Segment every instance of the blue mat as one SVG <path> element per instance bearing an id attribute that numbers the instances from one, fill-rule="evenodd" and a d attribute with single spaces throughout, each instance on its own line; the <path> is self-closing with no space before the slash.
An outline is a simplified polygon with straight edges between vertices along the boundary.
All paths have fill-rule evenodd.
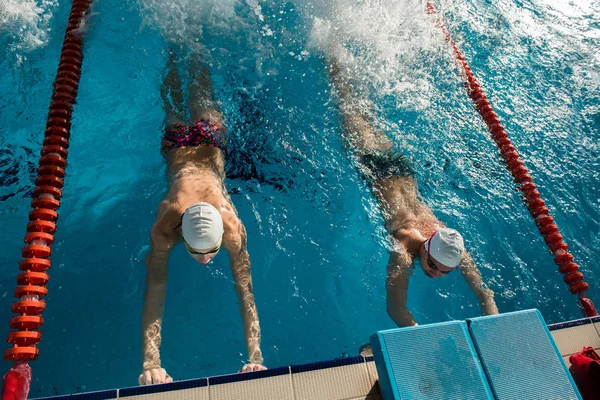
<path id="1" fill-rule="evenodd" d="M 529 310 L 491 316 L 469 319 L 469 329 L 495 396 L 499 400 L 527 400 L 531 399 L 558 400 L 577 399 L 581 398 L 539 311 Z"/>
<path id="2" fill-rule="evenodd" d="M 430 400 L 465 399 L 472 399 L 476 400 L 493 399 L 492 393 L 485 377 L 484 372 L 476 353 L 465 322 L 456 321 L 450 322 L 376 332 L 371 338 L 371 342 L 379 376 L 381 389 L 384 399 L 426 399 Z"/>

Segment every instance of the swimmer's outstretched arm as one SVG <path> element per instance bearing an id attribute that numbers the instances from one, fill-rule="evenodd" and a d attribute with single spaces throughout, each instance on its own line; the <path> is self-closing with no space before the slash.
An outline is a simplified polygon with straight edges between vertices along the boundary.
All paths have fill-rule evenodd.
<path id="1" fill-rule="evenodd" d="M 387 293 L 387 311 L 389 316 L 399 327 L 416 326 L 417 324 L 407 306 L 408 281 L 411 274 L 412 261 L 406 252 L 401 253 L 396 251 L 392 251 L 388 262 L 386 283 Z"/>
<path id="2" fill-rule="evenodd" d="M 499 312 L 494 299 L 494 292 L 490 289 L 485 287 L 479 270 L 473 261 L 469 253 L 465 252 L 460 263 L 460 269 L 463 276 L 470 288 L 479 300 L 481 311 L 484 315 L 489 315 L 498 314 Z"/>
<path id="3" fill-rule="evenodd" d="M 168 260 L 172 249 L 179 239 L 174 228 L 180 219 L 177 211 L 169 206 L 168 202 L 164 201 L 159 204 L 157 212 L 157 220 L 152 229 L 150 250 L 146 258 L 146 286 L 142 316 L 142 331 L 143 371 L 138 380 L 141 385 L 172 382 L 172 379 L 161 366 L 160 353 L 162 316 L 163 318 L 168 272 Z"/>
<path id="4" fill-rule="evenodd" d="M 235 289 L 237 294 L 243 325 L 248 354 L 248 363 L 244 366 L 240 372 L 244 372 L 264 370 L 262 353 L 260 348 L 261 340 L 261 333 L 256 305 L 253 293 L 252 280 L 250 266 L 250 260 L 247 248 L 247 241 L 245 228 L 240 221 L 236 232 L 232 232 L 224 241 L 225 246 L 229 252 L 230 260 L 230 265 L 235 283 Z"/>
<path id="5" fill-rule="evenodd" d="M 151 247 L 146 259 L 146 286 L 142 318 L 142 329 L 143 371 L 139 378 L 139 383 L 143 385 L 172 382 L 172 379 L 161 366 L 160 353 L 162 319 L 163 317 L 168 271 L 168 261 L 171 249 L 167 244 L 167 239 L 162 237 L 154 228 L 151 237 Z"/>

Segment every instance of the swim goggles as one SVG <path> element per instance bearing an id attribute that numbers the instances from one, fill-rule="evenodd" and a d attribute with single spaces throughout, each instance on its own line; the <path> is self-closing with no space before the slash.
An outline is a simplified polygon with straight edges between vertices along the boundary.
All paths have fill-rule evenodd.
<path id="1" fill-rule="evenodd" d="M 220 249 L 222 242 L 222 241 L 214 248 L 206 252 L 201 252 L 194 249 L 183 239 L 184 244 L 186 248 L 191 254 L 200 255 L 205 255 L 217 253 Z"/>

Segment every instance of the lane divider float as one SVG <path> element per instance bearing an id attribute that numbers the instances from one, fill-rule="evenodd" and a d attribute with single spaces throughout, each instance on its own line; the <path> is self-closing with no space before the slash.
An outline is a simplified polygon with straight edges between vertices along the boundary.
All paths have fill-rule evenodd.
<path id="1" fill-rule="evenodd" d="M 24 240 L 26 245 L 22 250 L 22 259 L 19 266 L 22 271 L 17 278 L 17 286 L 14 295 L 18 300 L 13 303 L 12 310 L 15 315 L 10 320 L 10 332 L 6 340 L 13 346 L 4 352 L 4 359 L 15 363 L 3 378 L 3 399 L 17 400 L 27 398 L 31 376 L 31 370 L 28 361 L 37 359 L 40 350 L 35 346 L 40 342 L 42 335 L 38 329 L 44 321 L 41 315 L 47 305 L 42 298 L 48 294 L 47 284 L 49 277 L 46 271 L 52 266 L 50 260 L 56 227 L 67 162 L 72 113 L 78 91 L 83 57 L 82 44 L 82 29 L 84 21 L 92 0 L 73 0 L 53 90 L 39 164 L 27 230 Z"/>
<path id="2" fill-rule="evenodd" d="M 535 222 L 558 267 L 559 272 L 563 274 L 565 282 L 572 294 L 577 294 L 580 307 L 586 317 L 599 315 L 591 299 L 584 294 L 590 286 L 585 282 L 583 273 L 579 271 L 579 265 L 573 262 L 574 257 L 568 250 L 568 246 L 565 242 L 541 195 L 513 145 L 499 119 L 461 52 L 451 36 L 449 31 L 442 21 L 434 5 L 429 0 L 426 4 L 427 13 L 435 17 L 435 22 L 442 30 L 446 40 L 451 46 L 456 59 L 465 79 L 465 85 L 469 95 L 488 128 L 492 137 L 499 148 L 503 159 L 523 195 L 529 211 Z"/>

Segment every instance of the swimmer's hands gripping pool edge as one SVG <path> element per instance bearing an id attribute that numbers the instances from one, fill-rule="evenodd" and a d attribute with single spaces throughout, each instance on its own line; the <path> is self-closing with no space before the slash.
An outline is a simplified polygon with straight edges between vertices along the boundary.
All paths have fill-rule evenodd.
<path id="1" fill-rule="evenodd" d="M 246 363 L 238 373 L 252 372 L 266 370 L 268 368 L 261 364 L 253 363 Z"/>
<path id="2" fill-rule="evenodd" d="M 154 369 L 145 370 L 139 377 L 137 382 L 141 385 L 147 385 L 165 383 L 170 383 L 174 381 L 168 374 L 164 368 L 152 368 Z"/>

